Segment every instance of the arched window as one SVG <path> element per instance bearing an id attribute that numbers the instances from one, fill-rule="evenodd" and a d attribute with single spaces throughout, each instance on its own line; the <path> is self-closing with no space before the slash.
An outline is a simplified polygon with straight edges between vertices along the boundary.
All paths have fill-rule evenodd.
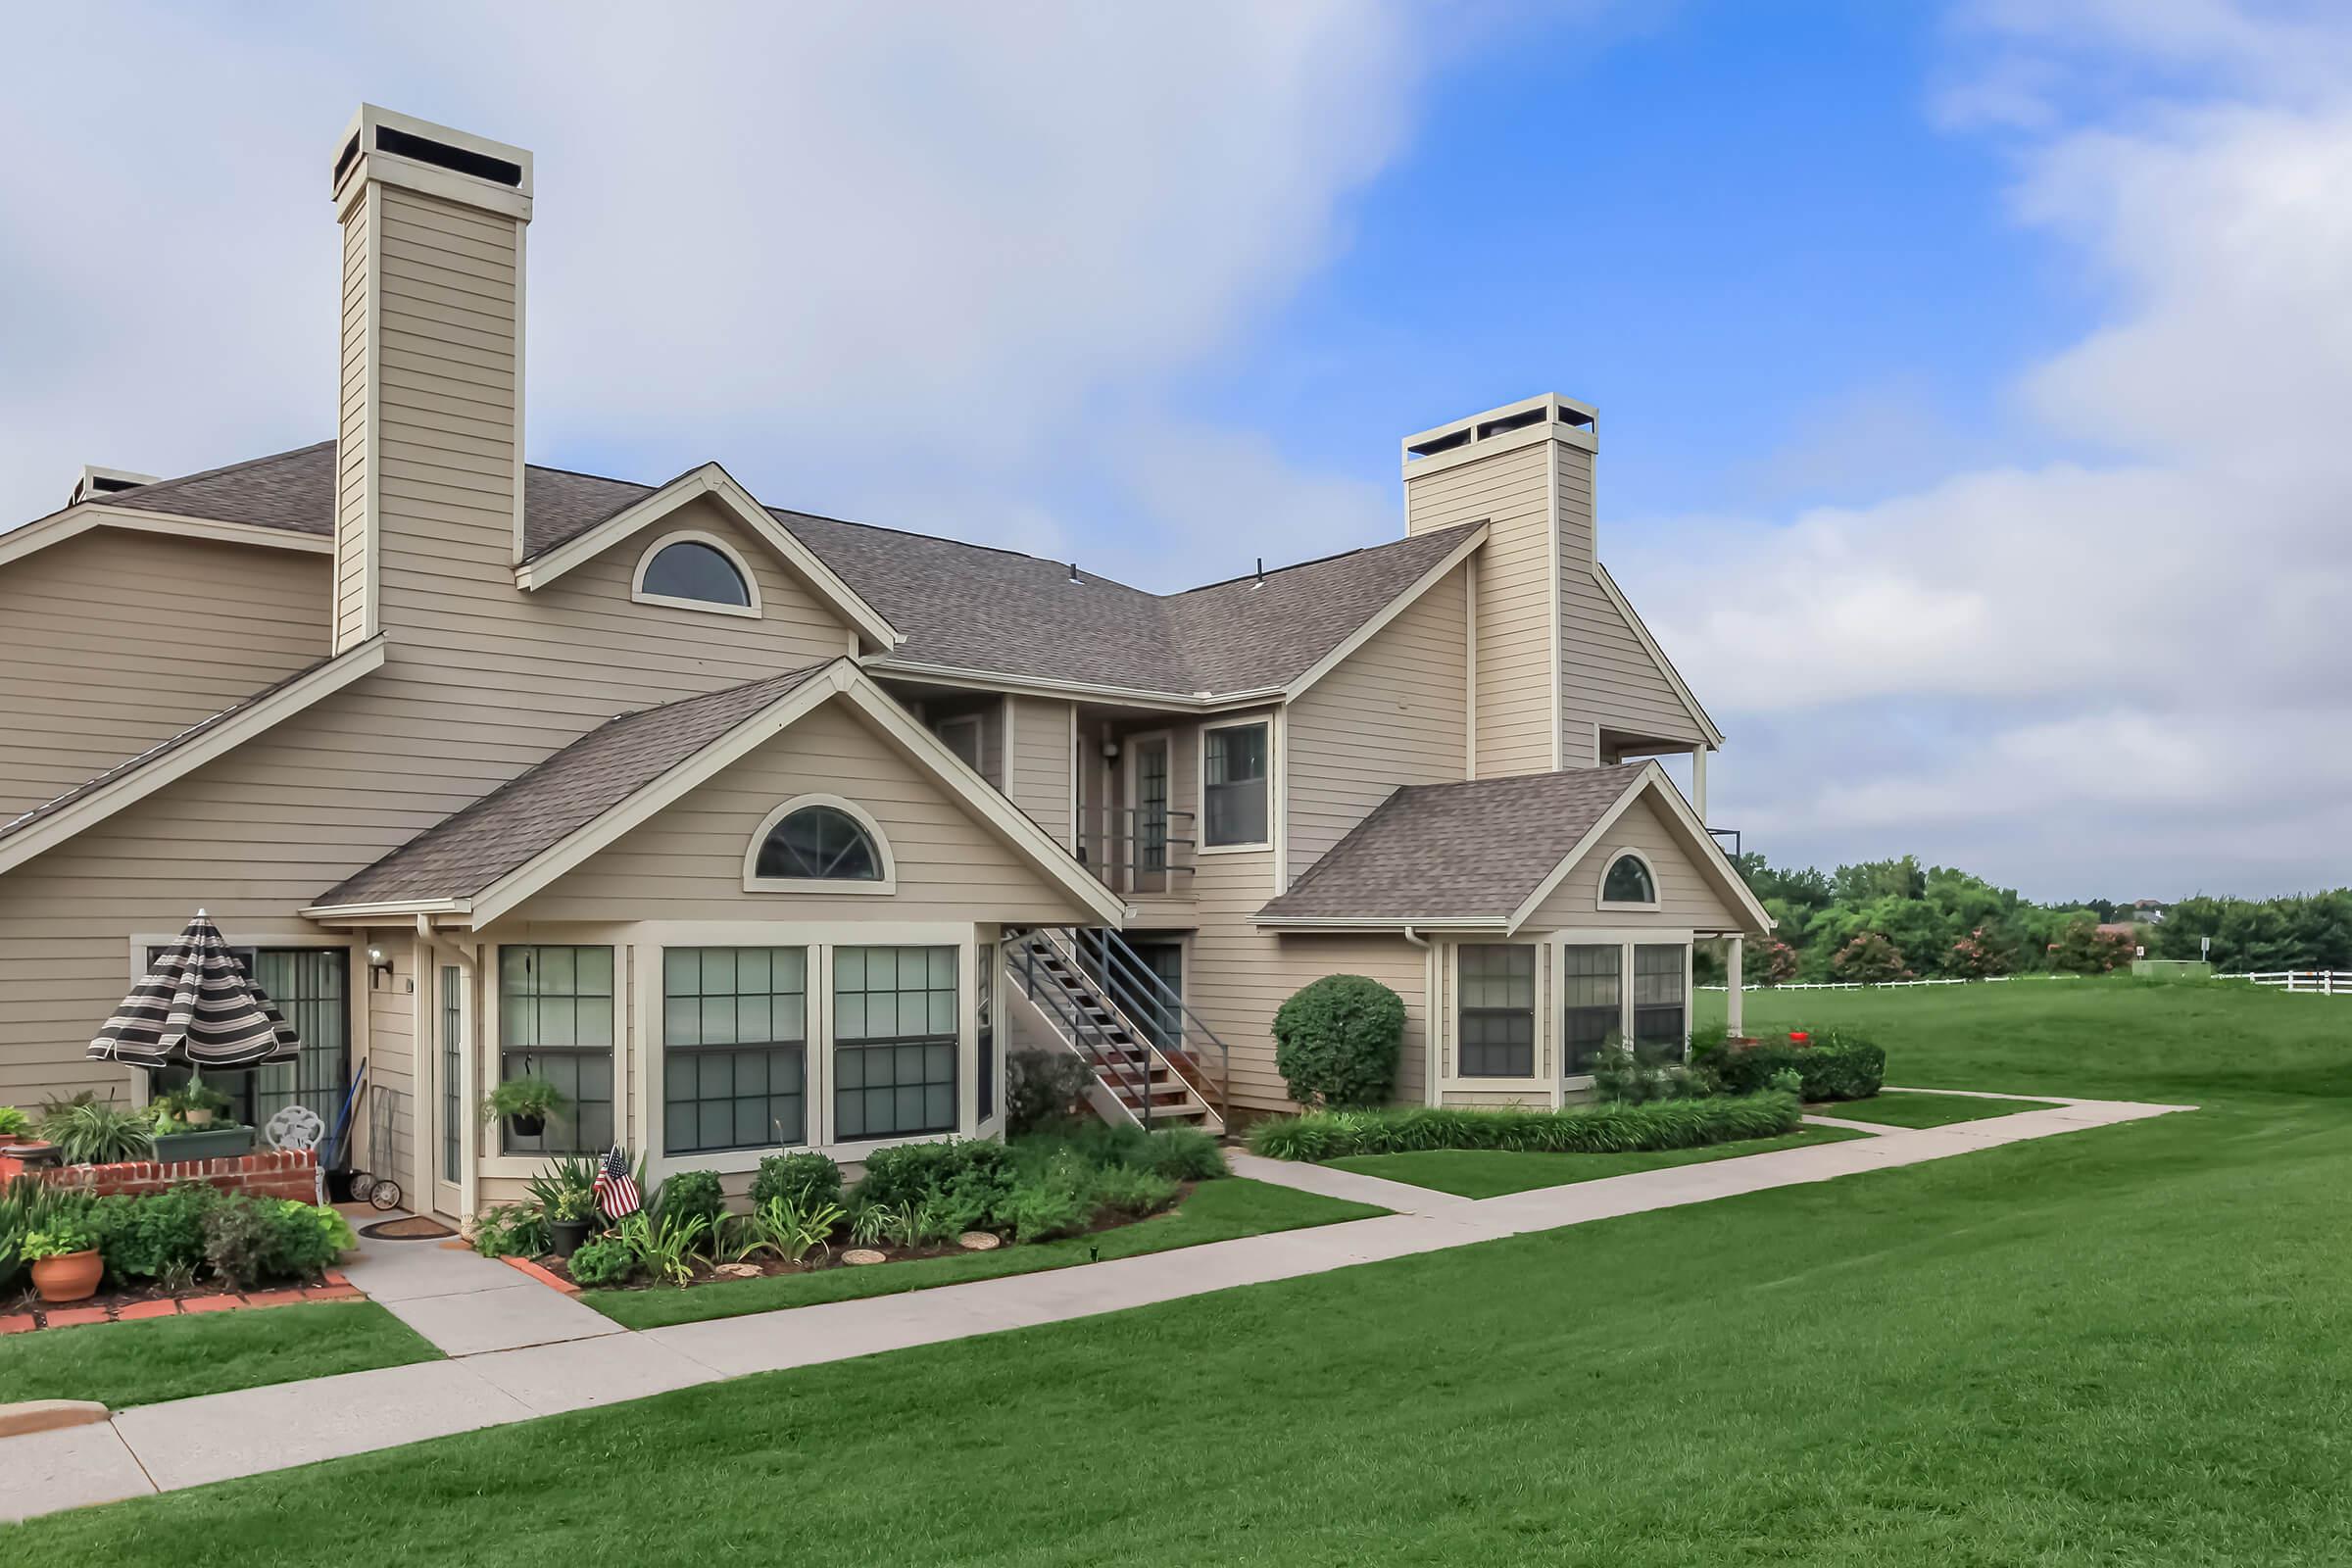
<path id="1" fill-rule="evenodd" d="M 1620 853 L 1609 864 L 1602 878 L 1599 901 L 1601 907 L 1630 907 L 1654 908 L 1658 902 L 1655 876 L 1647 861 L 1639 852 L 1629 850 Z"/>
<path id="2" fill-rule="evenodd" d="M 760 605 L 753 577 L 739 555 L 723 541 L 708 534 L 680 533 L 658 540 L 640 557 L 631 597 L 639 601 L 744 615 L 758 615 Z"/>
<path id="3" fill-rule="evenodd" d="M 801 797 L 772 811 L 756 834 L 746 858 L 745 886 L 748 891 L 820 891 L 836 893 L 891 892 L 896 879 L 886 840 L 870 817 L 853 804 L 835 797 Z"/>

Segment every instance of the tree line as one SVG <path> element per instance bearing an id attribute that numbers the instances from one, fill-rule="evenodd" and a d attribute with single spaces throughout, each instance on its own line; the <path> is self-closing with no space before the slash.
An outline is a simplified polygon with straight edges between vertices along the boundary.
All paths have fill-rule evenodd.
<path id="1" fill-rule="evenodd" d="M 1735 863 L 1778 925 L 1772 937 L 1750 944 L 1743 967 L 1747 982 L 1977 978 L 2025 972 L 2101 973 L 2127 966 L 2142 945 L 2150 957 L 2198 958 L 2201 938 L 2212 938 L 2210 958 L 2223 972 L 2352 967 L 2352 888 L 2260 900 L 2191 897 L 2170 906 L 2161 920 L 2127 931 L 2100 928 L 2132 920 L 2133 909 L 2105 899 L 2041 905 L 1957 868 L 1920 865 L 1915 856 L 1838 866 L 1834 872 L 1772 867 L 1760 853 L 1738 856 Z"/>

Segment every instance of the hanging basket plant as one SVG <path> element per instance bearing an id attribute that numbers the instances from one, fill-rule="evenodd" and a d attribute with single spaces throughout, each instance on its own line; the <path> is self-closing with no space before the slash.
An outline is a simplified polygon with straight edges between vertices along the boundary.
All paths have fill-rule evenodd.
<path id="1" fill-rule="evenodd" d="M 566 1098 L 548 1080 L 528 1074 L 499 1082 L 481 1103 L 481 1115 L 486 1122 L 504 1118 L 511 1134 L 517 1138 L 535 1138 L 544 1134 L 548 1119 L 568 1105 Z"/>

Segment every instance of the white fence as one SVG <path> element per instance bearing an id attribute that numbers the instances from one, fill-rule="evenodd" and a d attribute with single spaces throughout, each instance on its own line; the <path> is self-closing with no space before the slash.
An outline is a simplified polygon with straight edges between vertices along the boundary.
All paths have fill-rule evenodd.
<path id="1" fill-rule="evenodd" d="M 2216 975 L 2217 979 L 2249 981 L 2254 984 L 2297 993 L 2352 996 L 2352 971 L 2274 971 Z"/>

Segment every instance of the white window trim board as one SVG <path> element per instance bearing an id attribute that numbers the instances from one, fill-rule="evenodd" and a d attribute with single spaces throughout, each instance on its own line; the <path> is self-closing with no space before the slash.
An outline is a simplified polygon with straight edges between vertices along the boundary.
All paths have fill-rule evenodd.
<path id="1" fill-rule="evenodd" d="M 727 540 L 706 529 L 680 529 L 658 537 L 641 552 L 631 575 L 631 602 L 693 612 L 758 619 L 764 613 L 758 577 L 742 555 Z M 644 587 L 645 576 L 656 560 L 668 547 L 685 543 L 705 545 L 720 554 L 732 565 L 749 599 L 748 606 L 739 606 L 649 592 Z"/>

